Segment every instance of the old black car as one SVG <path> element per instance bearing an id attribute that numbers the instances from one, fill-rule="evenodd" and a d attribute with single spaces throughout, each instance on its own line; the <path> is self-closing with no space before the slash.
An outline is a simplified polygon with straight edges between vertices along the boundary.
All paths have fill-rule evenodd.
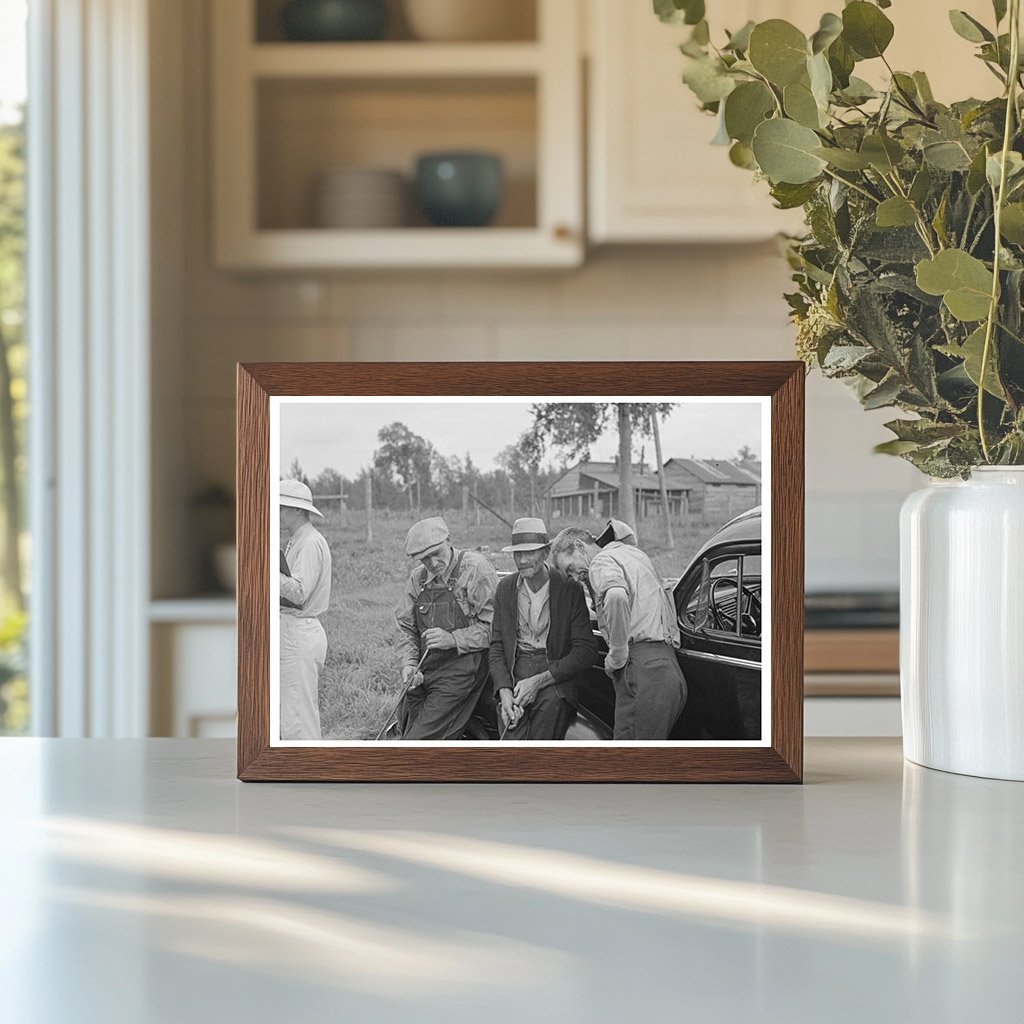
<path id="1" fill-rule="evenodd" d="M 671 739 L 740 740 L 761 737 L 761 509 L 752 509 L 723 526 L 701 547 L 672 591 L 680 625 L 681 647 L 677 653 L 687 681 L 689 696 L 685 707 L 672 732 Z M 600 638 L 601 661 L 590 670 L 580 691 L 580 708 L 576 723 L 571 727 L 566 739 L 611 739 L 614 727 L 614 692 L 602 666 L 607 647 Z"/>

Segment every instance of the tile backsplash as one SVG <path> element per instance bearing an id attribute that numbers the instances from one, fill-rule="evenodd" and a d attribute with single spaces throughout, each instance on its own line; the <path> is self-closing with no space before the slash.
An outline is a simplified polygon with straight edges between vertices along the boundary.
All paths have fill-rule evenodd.
<path id="1" fill-rule="evenodd" d="M 249 360 L 451 360 L 792 359 L 792 331 L 781 296 L 788 284 L 787 268 L 770 243 L 759 247 L 643 248 L 594 253 L 585 267 L 571 272 L 454 272 L 363 273 L 341 276 L 246 278 L 216 273 L 202 258 L 190 262 L 186 280 L 186 339 L 190 371 L 185 378 L 186 461 L 196 487 L 210 480 L 230 480 L 233 472 L 234 362 Z M 809 589 L 871 589 L 897 586 L 897 513 L 904 496 L 918 484 L 915 470 L 897 460 L 871 454 L 872 445 L 885 438 L 885 412 L 866 415 L 840 384 L 808 377 L 807 426 L 807 577 Z"/>

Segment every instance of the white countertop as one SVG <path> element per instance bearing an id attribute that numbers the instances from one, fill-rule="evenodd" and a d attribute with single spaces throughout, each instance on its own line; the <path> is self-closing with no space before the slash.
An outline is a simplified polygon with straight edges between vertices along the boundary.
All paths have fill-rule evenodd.
<path id="1" fill-rule="evenodd" d="M 231 741 L 0 740 L 0 870 L 5 892 L 0 927 L 1 1019 L 12 1024 L 268 1022 L 641 1022 L 996 1022 L 1021 1020 L 1024 1009 L 1024 785 L 948 775 L 902 763 L 898 740 L 809 740 L 805 786 L 628 786 L 246 785 L 235 782 Z"/>

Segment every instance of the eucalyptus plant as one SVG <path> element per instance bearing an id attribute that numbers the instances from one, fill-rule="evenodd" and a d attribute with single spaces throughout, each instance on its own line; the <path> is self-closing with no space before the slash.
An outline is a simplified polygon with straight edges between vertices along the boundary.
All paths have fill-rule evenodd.
<path id="1" fill-rule="evenodd" d="M 885 56 L 895 30 L 885 12 L 891 0 L 851 0 L 839 14 L 825 13 L 810 38 L 784 19 L 750 22 L 713 44 L 703 0 L 654 0 L 655 12 L 663 21 L 693 26 L 681 50 L 687 59 L 683 79 L 708 113 L 718 117 L 717 142 L 728 145 L 731 161 L 767 180 L 779 208 L 803 207 L 808 232 L 785 243 L 797 291 L 786 296 L 797 331 L 797 350 L 808 366 L 850 385 L 866 409 L 893 407 L 911 415 L 886 424 L 896 437 L 877 450 L 905 458 L 930 476 L 967 476 L 977 464 L 1024 464 L 1024 141 L 1020 117 L 1020 0 L 993 0 L 993 23 L 987 26 L 962 11 L 949 11 L 950 27 L 970 45 L 998 83 L 998 95 L 986 99 L 968 98 L 946 105 L 936 100 L 924 72 L 893 70 Z M 887 88 L 878 91 L 854 73 L 864 61 L 878 61 L 886 68 Z"/>

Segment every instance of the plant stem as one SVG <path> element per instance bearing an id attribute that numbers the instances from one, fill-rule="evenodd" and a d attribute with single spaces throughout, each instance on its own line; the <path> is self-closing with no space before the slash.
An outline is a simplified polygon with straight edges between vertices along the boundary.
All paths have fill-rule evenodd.
<path id="1" fill-rule="evenodd" d="M 1001 218 L 1005 199 L 1008 157 L 1011 146 L 1013 124 L 1016 113 L 1016 91 L 1018 83 L 1019 55 L 1019 24 L 1020 0 L 1010 0 L 1010 17 L 1009 30 L 1011 50 L 1010 55 L 1010 72 L 1007 83 L 1006 110 L 998 191 L 995 198 L 993 271 L 989 311 L 986 323 L 978 387 L 978 414 L 979 434 L 985 461 L 991 464 L 992 458 L 984 421 L 984 402 L 986 375 L 991 351 L 993 334 L 998 312 L 999 284 L 1001 265 Z"/>
<path id="2" fill-rule="evenodd" d="M 834 180 L 850 188 L 864 196 L 877 206 L 880 200 L 860 186 L 837 175 L 826 167 L 824 173 Z"/>

